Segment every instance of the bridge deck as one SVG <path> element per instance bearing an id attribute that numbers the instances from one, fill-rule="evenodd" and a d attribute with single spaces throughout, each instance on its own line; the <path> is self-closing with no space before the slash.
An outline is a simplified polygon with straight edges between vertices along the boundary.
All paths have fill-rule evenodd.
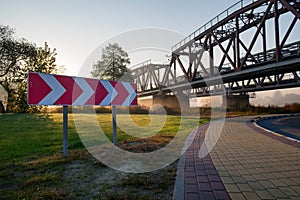
<path id="1" fill-rule="evenodd" d="M 242 117 L 240 118 L 234 118 L 226 120 L 223 131 L 216 145 L 210 154 L 201 160 L 199 157 L 199 149 L 205 134 L 206 127 L 200 127 L 193 143 L 186 153 L 184 160 L 184 175 L 182 180 L 184 191 L 179 191 L 180 187 L 175 187 L 175 199 L 259 199 L 300 199 L 300 143 L 292 141 L 288 141 L 282 137 L 275 136 L 256 128 L 251 124 L 246 124 L 250 117 Z"/>

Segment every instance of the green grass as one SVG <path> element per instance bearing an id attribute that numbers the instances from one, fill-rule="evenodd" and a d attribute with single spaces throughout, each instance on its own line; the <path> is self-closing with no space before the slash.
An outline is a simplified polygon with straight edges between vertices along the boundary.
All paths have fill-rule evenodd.
<path id="1" fill-rule="evenodd" d="M 51 116 L 47 115 L 29 114 L 7 114 L 5 115 L 0 115 L 0 158 L 1 162 L 13 161 L 20 161 L 41 155 L 50 155 L 62 151 L 62 123 L 61 125 L 62 117 L 58 114 Z M 75 130 L 71 123 L 69 130 L 69 143 L 70 149 L 79 148 L 83 148 L 78 136 L 75 131 Z"/>
<path id="2" fill-rule="evenodd" d="M 140 179 L 150 180 L 147 184 L 148 189 L 158 193 L 158 188 L 154 187 L 157 177 L 163 184 L 166 180 L 171 186 L 174 181 L 174 168 L 172 178 L 164 179 L 164 173 L 161 172 L 162 176 L 154 175 L 155 179 L 151 182 L 151 179 L 145 177 L 153 175 L 129 175 L 120 176 L 121 183 L 116 183 L 108 181 L 103 178 L 108 172 L 106 167 L 98 161 L 91 157 L 84 147 L 76 131 L 73 115 L 69 114 L 69 154 L 68 158 L 64 158 L 62 154 L 62 114 L 2 114 L 0 117 L 0 199 L 61 199 L 88 198 L 98 197 L 101 199 L 108 199 L 112 196 L 111 188 L 119 188 L 120 192 L 120 196 L 127 193 L 132 194 L 132 185 L 139 184 Z M 181 118 L 178 116 L 168 116 L 165 123 L 161 121 L 162 116 L 158 115 L 153 115 L 151 123 L 148 115 L 117 115 L 118 123 L 126 126 L 126 132 L 118 126 L 118 141 L 121 148 L 138 152 L 151 151 L 168 143 L 177 132 L 179 128 Z M 111 114 L 98 114 L 96 116 L 102 129 L 110 140 L 112 140 Z M 193 123 L 202 123 L 206 120 L 200 120 L 194 117 L 186 117 L 184 121 L 185 134 L 187 134 L 194 128 Z M 139 146 L 133 148 L 127 143 L 133 141 L 140 141 Z M 129 116 L 141 129 L 138 129 L 128 123 Z M 89 117 L 82 113 L 82 119 L 89 127 Z M 154 135 L 149 134 L 149 132 L 158 130 L 158 133 Z M 165 174 L 171 174 L 168 169 Z M 115 190 L 114 195 L 119 193 Z"/>

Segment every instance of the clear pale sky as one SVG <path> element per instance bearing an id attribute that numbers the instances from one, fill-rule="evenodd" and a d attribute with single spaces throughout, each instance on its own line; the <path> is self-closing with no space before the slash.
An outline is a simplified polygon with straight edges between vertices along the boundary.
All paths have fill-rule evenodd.
<path id="1" fill-rule="evenodd" d="M 67 75 L 77 75 L 84 62 L 93 51 L 101 44 L 113 37 L 125 32 L 141 28 L 152 27 L 170 30 L 177 32 L 183 35 L 188 35 L 194 31 L 224 10 L 238 1 L 232 0 L 189 0 L 185 1 L 181 0 L 50 0 L 0 0 L 0 24 L 4 25 L 8 25 L 16 30 L 17 37 L 23 37 L 34 43 L 38 46 L 42 46 L 46 41 L 51 48 L 57 48 L 57 65 L 65 65 Z M 292 91 L 299 94 L 299 88 Z M 178 42 L 174 40 L 174 44 Z"/>

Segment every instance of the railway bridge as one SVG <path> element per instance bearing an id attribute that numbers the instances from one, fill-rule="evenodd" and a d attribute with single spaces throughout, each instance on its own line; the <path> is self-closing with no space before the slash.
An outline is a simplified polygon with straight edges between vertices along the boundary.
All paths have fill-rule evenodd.
<path id="1" fill-rule="evenodd" d="M 223 102 L 227 101 L 228 106 L 239 104 L 246 106 L 249 102 L 249 96 L 250 92 L 298 87 L 300 86 L 300 0 L 241 0 L 218 15 L 172 47 L 172 54 L 168 64 L 153 63 L 149 60 L 132 67 L 131 71 L 135 82 L 138 86 L 138 97 L 153 96 L 153 102 L 160 102 L 166 106 L 172 107 L 171 103 L 179 96 L 185 100 L 187 107 L 190 97 L 201 97 L 219 95 L 223 95 Z"/>

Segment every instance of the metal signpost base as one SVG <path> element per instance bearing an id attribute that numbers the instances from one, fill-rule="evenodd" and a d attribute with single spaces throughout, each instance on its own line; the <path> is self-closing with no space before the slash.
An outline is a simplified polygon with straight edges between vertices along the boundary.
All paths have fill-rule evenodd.
<path id="1" fill-rule="evenodd" d="M 117 132 L 116 128 L 117 130 L 116 123 L 116 106 L 112 106 L 112 118 L 113 132 L 113 144 L 116 145 L 117 145 Z"/>
<path id="2" fill-rule="evenodd" d="M 63 106 L 63 154 L 66 158 L 68 155 L 68 106 Z"/>

